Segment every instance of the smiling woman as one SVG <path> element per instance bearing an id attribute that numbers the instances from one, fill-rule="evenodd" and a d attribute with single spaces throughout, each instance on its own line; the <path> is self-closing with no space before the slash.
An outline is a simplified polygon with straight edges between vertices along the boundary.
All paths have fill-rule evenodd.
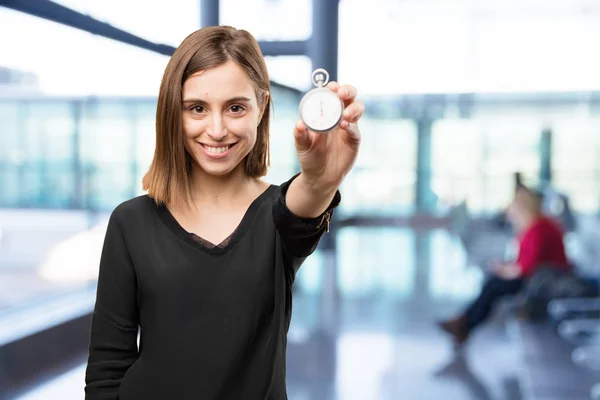
<path id="1" fill-rule="evenodd" d="M 256 40 L 246 31 L 220 26 L 201 29 L 188 36 L 172 55 L 159 90 L 156 118 L 156 146 L 152 163 L 142 182 L 148 194 L 123 202 L 113 211 L 108 224 L 100 264 L 96 302 L 92 322 L 85 389 L 87 400 L 114 399 L 254 399 L 277 400 L 286 398 L 285 358 L 288 328 L 291 320 L 292 285 L 299 267 L 315 249 L 341 199 L 337 189 L 355 162 L 361 138 L 357 123 L 365 110 L 353 87 L 332 82 L 327 86 L 344 104 L 344 120 L 326 136 L 308 130 L 302 122 L 288 128 L 293 140 L 302 172 L 278 186 L 263 181 L 269 163 L 270 87 L 266 64 Z M 139 348 L 136 340 L 141 329 Z"/>
<path id="2" fill-rule="evenodd" d="M 242 172 L 255 179 L 266 175 L 268 164 L 270 112 L 271 105 L 269 76 L 260 48 L 249 33 L 239 30 L 226 32 L 229 40 L 225 40 L 223 31 L 199 30 L 183 42 L 168 64 L 159 93 L 157 112 L 156 148 L 153 163 L 143 181 L 143 187 L 156 201 L 176 205 L 189 204 L 193 186 L 208 168 L 220 175 L 229 173 L 245 158 Z M 206 158 L 213 159 L 221 149 L 208 149 L 203 147 L 221 147 L 228 146 L 235 141 L 243 142 L 230 157 L 228 153 L 220 157 L 228 161 L 217 165 L 207 162 Z M 245 98 L 243 102 L 231 103 L 241 97 Z M 190 171 L 194 173 L 194 179 L 187 179 Z M 227 136 L 228 129 L 233 129 L 231 137 Z M 212 45 L 219 40 L 220 46 Z"/>

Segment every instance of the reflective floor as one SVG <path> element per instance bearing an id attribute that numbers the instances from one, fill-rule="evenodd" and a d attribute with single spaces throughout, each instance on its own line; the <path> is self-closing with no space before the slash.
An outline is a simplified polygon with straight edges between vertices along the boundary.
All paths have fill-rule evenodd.
<path id="1" fill-rule="evenodd" d="M 290 400 L 331 400 L 400 399 L 421 400 L 522 399 L 517 378 L 519 371 L 519 358 L 517 348 L 507 337 L 501 306 L 491 322 L 476 333 L 468 347 L 460 354 L 455 354 L 447 337 L 435 328 L 435 321 L 459 311 L 481 286 L 482 274 L 478 268 L 465 265 L 465 257 L 458 243 L 443 230 L 415 235 L 410 230 L 374 228 L 346 228 L 339 234 L 337 257 L 319 251 L 306 262 L 298 276 L 294 304 L 294 315 L 289 334 L 288 357 L 288 392 Z M 45 383 L 23 396 L 19 400 L 55 399 L 82 399 L 84 369 L 83 365 Z M 324 289 L 331 286 L 333 281 L 338 283 L 339 291 L 337 296 Z"/>

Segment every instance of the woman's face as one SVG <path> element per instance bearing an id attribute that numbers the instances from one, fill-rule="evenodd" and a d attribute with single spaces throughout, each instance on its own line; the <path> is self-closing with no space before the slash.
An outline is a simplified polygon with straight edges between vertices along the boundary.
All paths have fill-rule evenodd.
<path id="1" fill-rule="evenodd" d="M 242 161 L 254 147 L 257 136 L 257 129 L 263 111 L 257 101 L 253 83 L 243 69 L 232 60 L 225 64 L 193 74 L 183 84 L 183 127 L 185 135 L 185 147 L 197 166 L 203 171 L 212 175 L 227 175 L 239 167 L 243 168 Z"/>
<path id="2" fill-rule="evenodd" d="M 516 229 L 520 229 L 523 219 L 523 208 L 517 199 L 514 199 L 508 207 L 507 210 L 507 217 L 510 222 Z"/>
<path id="3" fill-rule="evenodd" d="M 509 206 L 507 210 L 507 216 L 510 222 L 514 225 L 517 230 L 521 230 L 527 227 L 528 223 L 530 223 L 532 217 L 536 214 L 530 209 L 534 206 L 531 203 L 535 200 L 530 197 L 532 196 L 522 192 L 517 192 L 514 199 Z"/>

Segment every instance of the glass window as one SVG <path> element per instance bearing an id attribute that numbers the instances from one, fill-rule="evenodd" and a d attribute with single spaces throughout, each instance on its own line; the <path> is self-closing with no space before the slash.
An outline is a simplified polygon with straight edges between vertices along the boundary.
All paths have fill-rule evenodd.
<path id="1" fill-rule="evenodd" d="M 81 152 L 86 178 L 86 207 L 95 210 L 110 210 L 122 201 L 135 195 L 135 189 L 138 185 L 135 178 L 135 161 L 137 152 L 134 146 L 136 139 L 136 120 L 135 105 L 130 102 L 103 101 L 90 103 L 85 108 L 82 126 L 83 130 Z"/>
<path id="2" fill-rule="evenodd" d="M 514 118 L 499 114 L 495 116 L 468 120 L 446 119 L 436 121 L 432 127 L 432 188 L 440 198 L 447 199 L 452 202 L 466 198 L 469 211 L 477 213 L 485 213 L 494 212 L 506 206 L 509 202 L 513 193 L 515 172 L 521 172 L 527 184 L 537 184 L 540 161 L 539 147 L 540 137 L 543 126 L 539 120 Z"/>
<path id="3" fill-rule="evenodd" d="M 343 196 L 343 200 L 340 206 L 340 212 L 346 215 L 354 214 L 395 215 L 406 215 L 414 209 L 417 151 L 417 129 L 412 120 L 396 120 L 376 119 L 365 116 L 360 123 L 362 136 L 361 149 L 355 166 L 342 185 L 341 191 Z"/>
<path id="4" fill-rule="evenodd" d="M 5 99 L 0 104 L 0 112 L 7 123 L 1 130 L 3 146 L 0 152 L 0 164 L 2 168 L 0 175 L 0 184 L 4 189 L 0 199 L 0 206 L 40 207 L 63 208 L 76 206 L 75 192 L 76 130 L 74 119 L 75 109 L 71 103 L 50 101 L 42 99 L 14 102 L 10 102 Z"/>
<path id="5" fill-rule="evenodd" d="M 588 213 L 593 213 L 600 209 L 600 165 L 598 161 L 600 157 L 600 119 L 587 116 L 558 120 L 552 126 L 552 163 L 553 182 L 557 189 L 570 197 L 572 207 L 576 210 Z"/>
<path id="6" fill-rule="evenodd" d="M 2 121 L 2 126 L 0 129 L 0 186 L 2 189 L 0 192 L 0 207 L 14 206 L 19 196 L 19 167 L 23 161 L 23 156 L 20 150 L 19 140 L 20 136 L 18 133 L 21 128 L 19 125 L 20 120 L 19 115 L 20 109 L 16 103 L 4 100 L 0 100 L 0 121 Z"/>
<path id="7" fill-rule="evenodd" d="M 75 205 L 75 189 L 76 135 L 74 119 L 74 109 L 71 104 L 63 102 L 43 101 L 29 101 L 22 103 L 23 129 L 21 133 L 21 142 L 20 151 L 23 159 L 20 183 L 21 190 L 20 197 L 21 204 L 35 207 L 44 204 L 48 207 L 67 208 Z"/>

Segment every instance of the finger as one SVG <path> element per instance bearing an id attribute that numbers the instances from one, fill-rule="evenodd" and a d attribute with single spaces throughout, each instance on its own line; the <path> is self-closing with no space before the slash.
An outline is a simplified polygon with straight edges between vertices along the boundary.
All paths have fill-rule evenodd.
<path id="1" fill-rule="evenodd" d="M 349 105 L 350 104 L 356 99 L 357 95 L 357 89 L 354 87 L 350 85 L 341 85 L 337 92 L 339 97 L 344 101 L 345 105 Z"/>
<path id="2" fill-rule="evenodd" d="M 343 113 L 343 117 L 345 121 L 352 122 L 357 122 L 363 115 L 365 111 L 365 106 L 363 101 L 356 101 L 346 107 Z"/>
<path id="3" fill-rule="evenodd" d="M 331 81 L 325 86 L 328 88 L 337 93 L 340 87 L 340 85 L 335 81 Z"/>
<path id="4" fill-rule="evenodd" d="M 303 151 L 307 150 L 310 146 L 311 142 L 308 129 L 304 123 L 300 119 L 296 124 L 294 128 L 294 134 L 295 144 L 297 151 Z"/>
<path id="5" fill-rule="evenodd" d="M 340 124 L 340 128 L 345 132 L 346 132 L 348 136 L 351 140 L 352 141 L 356 143 L 360 143 L 361 137 L 360 129 L 359 129 L 357 124 L 356 123 L 352 123 L 345 120 L 343 120 Z"/>

